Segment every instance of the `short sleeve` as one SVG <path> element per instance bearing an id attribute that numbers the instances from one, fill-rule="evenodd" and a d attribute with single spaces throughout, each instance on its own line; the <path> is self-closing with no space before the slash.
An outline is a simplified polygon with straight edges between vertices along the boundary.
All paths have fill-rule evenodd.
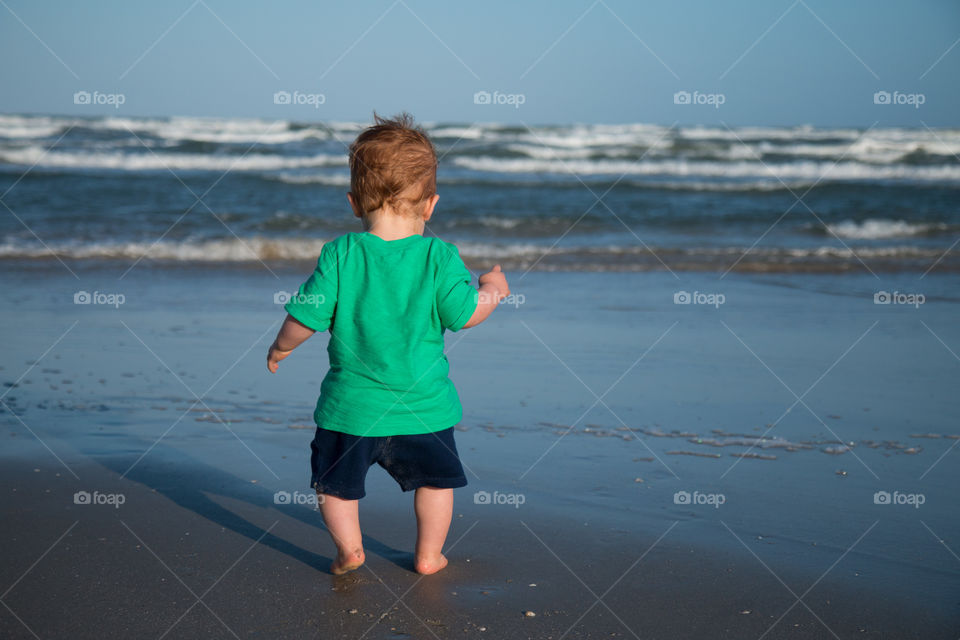
<path id="1" fill-rule="evenodd" d="M 285 310 L 299 322 L 316 331 L 325 331 L 329 329 L 333 318 L 338 296 L 339 267 L 336 249 L 332 243 L 326 243 L 323 247 L 314 273 L 300 286 L 298 291 L 285 306 Z"/>
<path id="2" fill-rule="evenodd" d="M 471 285 L 471 275 L 454 245 L 446 245 L 449 249 L 449 257 L 445 262 L 438 274 L 437 285 L 437 306 L 442 326 L 452 331 L 458 331 L 466 324 L 476 309 L 478 302 L 478 290 Z"/>

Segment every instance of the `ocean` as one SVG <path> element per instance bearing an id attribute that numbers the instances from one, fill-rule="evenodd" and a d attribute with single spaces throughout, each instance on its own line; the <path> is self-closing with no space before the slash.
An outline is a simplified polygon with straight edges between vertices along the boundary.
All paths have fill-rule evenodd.
<path id="1" fill-rule="evenodd" d="M 535 126 L 491 124 L 426 123 L 440 155 L 438 208 L 426 232 L 457 243 L 469 266 L 501 262 L 509 270 L 863 273 L 960 271 L 960 251 L 951 251 L 960 233 L 960 129 L 849 128 L 669 127 L 648 124 Z M 0 198 L 10 211 L 0 217 L 0 260 L 26 262 L 77 261 L 114 264 L 123 270 L 144 260 L 153 265 L 313 261 L 325 240 L 360 228 L 344 197 L 349 185 L 346 148 L 364 124 L 352 122 L 314 123 L 250 119 L 78 117 L 0 114 Z"/>

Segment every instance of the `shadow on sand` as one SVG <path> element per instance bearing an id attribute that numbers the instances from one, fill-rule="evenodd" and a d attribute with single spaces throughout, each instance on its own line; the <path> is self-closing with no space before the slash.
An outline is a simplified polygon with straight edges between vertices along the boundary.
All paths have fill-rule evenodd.
<path id="1" fill-rule="evenodd" d="M 249 482 L 203 462 L 179 450 L 162 444 L 155 445 L 148 457 L 135 464 L 137 456 L 108 456 L 85 452 L 91 460 L 116 473 L 159 493 L 178 505 L 210 521 L 282 553 L 312 568 L 329 572 L 332 558 L 312 552 L 275 535 L 214 501 L 208 496 L 216 495 L 243 502 L 259 508 L 266 506 L 277 511 L 278 517 L 292 518 L 321 530 L 328 535 L 319 513 L 304 509 L 277 510 L 274 501 L 274 494 L 266 488 Z M 367 554 L 373 553 L 406 570 L 413 571 L 413 553 L 393 548 L 365 534 L 363 538 L 364 548 Z"/>

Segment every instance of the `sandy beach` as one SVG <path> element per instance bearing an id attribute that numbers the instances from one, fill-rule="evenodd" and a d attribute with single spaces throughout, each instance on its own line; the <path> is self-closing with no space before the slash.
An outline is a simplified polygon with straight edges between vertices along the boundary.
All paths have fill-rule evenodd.
<path id="1" fill-rule="evenodd" d="M 488 326 L 448 336 L 448 356 L 467 414 L 456 435 L 471 486 L 458 490 L 446 571 L 425 579 L 412 572 L 413 504 L 379 468 L 371 470 L 361 511 L 368 558 L 365 568 L 341 578 L 327 572 L 333 548 L 308 497 L 310 412 L 326 366 L 324 336 L 317 336 L 274 377 L 264 372 L 263 354 L 282 316 L 272 294 L 300 277 L 296 267 L 277 267 L 277 278 L 261 269 L 137 268 L 118 284 L 116 270 L 75 266 L 87 290 L 126 295 L 122 305 L 73 305 L 78 282 L 63 269 L 25 264 L 9 276 L 0 321 L 9 341 L 3 367 L 3 592 L 0 634 L 12 638 L 82 637 L 593 638 L 610 637 L 701 638 L 950 638 L 958 628 L 955 489 L 957 478 L 954 382 L 957 362 L 944 345 L 958 344 L 951 279 L 930 275 L 921 282 L 928 301 L 921 307 L 874 305 L 877 286 L 906 291 L 917 284 L 912 274 L 878 284 L 870 275 L 831 278 L 686 274 L 681 282 L 668 273 L 529 273 L 513 286 L 523 301 L 500 310 Z M 724 294 L 720 305 L 673 304 L 678 291 Z"/>
<path id="2" fill-rule="evenodd" d="M 124 481 L 107 463 L 75 466 L 82 483 L 51 465 L 5 464 L 4 582 L 10 584 L 37 559 L 42 558 L 3 600 L 10 609 L 2 621 L 3 637 L 98 637 L 228 637 L 443 638 L 758 637 L 772 627 L 766 637 L 949 637 L 950 621 L 909 598 L 892 597 L 868 578 L 855 577 L 852 570 L 873 564 L 854 557 L 796 604 L 818 575 L 782 568 L 768 546 L 746 538 L 763 563 L 743 550 L 708 549 L 672 538 L 673 524 L 654 536 L 609 513 L 547 505 L 519 510 L 493 509 L 461 499 L 449 540 L 450 567 L 435 577 L 422 578 L 411 571 L 413 532 L 408 516 L 410 500 L 398 498 L 383 481 L 370 484 L 385 491 L 364 504 L 368 565 L 355 573 L 337 577 L 326 572 L 331 552 L 318 513 L 307 508 L 274 506 L 271 491 L 184 456 L 167 464 L 151 463 Z M 94 486 L 126 496 L 122 507 L 71 504 L 73 491 Z"/>

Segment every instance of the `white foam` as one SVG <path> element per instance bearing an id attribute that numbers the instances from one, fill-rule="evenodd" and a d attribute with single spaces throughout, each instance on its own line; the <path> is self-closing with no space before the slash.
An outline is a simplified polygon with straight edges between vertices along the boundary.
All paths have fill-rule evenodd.
<path id="1" fill-rule="evenodd" d="M 668 127 L 646 124 L 580 124 L 523 128 L 493 123 L 437 124 L 427 127 L 434 136 L 469 141 L 452 147 L 447 162 L 476 171 L 521 174 L 629 175 L 804 182 L 811 184 L 822 176 L 827 180 L 902 180 L 960 182 L 960 167 L 951 159 L 960 154 L 960 129 L 822 129 L 811 127 Z M 299 143 L 333 145 L 336 162 L 319 155 L 312 158 L 251 154 L 237 162 L 237 169 L 268 170 L 321 166 L 345 166 L 345 150 L 332 141 L 336 139 L 345 144 L 368 122 L 330 122 L 301 126 L 285 120 L 181 117 L 162 118 L 108 117 L 78 117 L 0 114 L 0 162 L 29 166 L 39 159 L 41 166 L 143 170 L 163 168 L 226 170 L 235 160 L 226 154 L 169 155 L 160 159 L 112 153 L 148 146 L 161 149 L 191 141 L 243 145 L 291 145 Z M 71 127 L 81 128 L 45 156 L 37 140 L 57 135 Z M 459 155 L 480 146 L 522 153 L 526 158 Z M 922 153 L 944 157 L 942 164 L 904 164 L 905 156 Z M 109 140 L 84 138 L 83 129 L 116 132 Z M 772 154 L 783 156 L 773 163 L 757 161 Z M 318 177 L 316 183 L 337 182 L 338 178 Z M 291 182 L 308 181 L 294 177 Z"/>
<path id="2" fill-rule="evenodd" d="M 111 169 L 134 171 L 166 169 L 177 170 L 204 170 L 227 171 L 273 170 L 336 166 L 347 166 L 347 155 L 286 156 L 261 154 L 233 155 L 194 154 L 161 152 L 153 153 L 85 152 L 46 151 L 43 147 L 32 145 L 24 148 L 0 150 L 0 163 L 45 167 Z"/>
<path id="3" fill-rule="evenodd" d="M 638 124 L 634 125 L 577 125 L 569 127 L 543 128 L 533 128 L 526 132 L 515 135 L 518 141 L 539 146 L 549 146 L 562 148 L 638 146 L 648 148 L 665 148 L 672 144 L 670 132 L 667 128 L 653 125 Z"/>
<path id="4" fill-rule="evenodd" d="M 0 137 L 15 139 L 19 138 L 23 139 L 48 137 L 61 131 L 65 125 L 58 119 L 42 116 L 24 116 L 0 114 Z"/>
<path id="5" fill-rule="evenodd" d="M 475 125 L 470 127 L 442 126 L 435 128 L 429 129 L 429 136 L 436 137 L 467 139 L 472 139 L 474 140 L 483 138 L 487 132 L 482 126 Z"/>
<path id="6" fill-rule="evenodd" d="M 269 176 L 269 177 L 288 184 L 318 184 L 334 186 L 350 186 L 350 176 L 346 174 L 299 174 L 281 173 Z"/>
<path id="7" fill-rule="evenodd" d="M 217 143 L 282 144 L 310 139 L 324 140 L 330 137 L 328 133 L 320 129 L 310 128 L 295 130 L 279 130 L 266 128 L 261 131 L 240 132 L 220 131 L 199 131 L 179 128 L 175 126 L 157 127 L 153 133 L 158 136 L 169 140 L 192 141 Z"/>
<path id="8" fill-rule="evenodd" d="M 744 255 L 769 259 L 773 261 L 784 258 L 838 258 L 846 260 L 858 258 L 923 258 L 938 257 L 943 254 L 943 249 L 926 249 L 910 246 L 860 247 L 854 248 L 839 246 L 821 246 L 804 248 L 756 247 L 749 248 L 743 247 L 702 247 L 686 248 L 681 251 L 684 255 L 697 256 L 740 256 Z M 669 250 L 660 250 L 669 254 Z"/>
<path id="9" fill-rule="evenodd" d="M 496 259 L 519 258 L 538 256 L 546 251 L 546 247 L 530 243 L 516 243 L 512 244 L 500 243 L 487 243 L 463 242 L 458 244 L 460 255 L 466 258 L 481 259 Z"/>
<path id="10" fill-rule="evenodd" d="M 506 149 L 524 154 L 535 159 L 553 159 L 588 158 L 596 152 L 593 148 L 560 148 L 522 144 L 509 144 Z M 609 149 L 604 149 L 604 154 L 611 155 L 617 151 Z M 627 151 L 622 149 L 621 154 Z"/>
<path id="11" fill-rule="evenodd" d="M 138 259 L 144 257 L 149 259 L 192 262 L 246 262 L 260 260 L 315 260 L 326 241 L 322 239 L 274 238 L 255 236 L 240 239 L 235 237 L 214 240 L 175 242 L 162 241 L 155 244 L 144 242 L 99 242 L 25 247 L 22 242 L 7 242 L 0 245 L 0 258 L 51 258 L 55 257 L 78 259 Z M 494 244 L 465 242 L 459 244 L 460 254 L 467 258 L 513 258 L 540 254 L 544 248 L 534 244 Z"/>
<path id="12" fill-rule="evenodd" d="M 20 127 L 9 125 L 0 127 L 0 137 L 15 139 L 40 138 L 48 137 L 56 134 L 61 131 L 61 127 L 57 126 L 22 126 Z"/>
<path id="13" fill-rule="evenodd" d="M 854 140 L 863 133 L 855 129 L 821 129 L 808 126 L 792 127 L 738 127 L 729 129 L 725 128 L 697 126 L 679 128 L 678 132 L 682 138 L 694 140 L 703 140 L 707 139 L 724 140 L 736 142 L 743 141 L 769 140 L 774 139 L 780 140 L 811 139 L 843 139 Z"/>
<path id="14" fill-rule="evenodd" d="M 138 136 L 151 136 L 165 139 L 170 142 L 195 141 L 217 143 L 282 144 L 310 139 L 326 140 L 330 138 L 329 131 L 316 125 L 293 129 L 288 121 L 278 120 L 174 117 L 168 119 L 112 117 L 100 118 L 76 118 L 37 116 L 0 115 L 0 136 L 8 138 L 30 138 L 45 137 L 73 127 L 105 131 L 132 132 Z"/>
<path id="15" fill-rule="evenodd" d="M 897 162 L 907 155 L 919 152 L 950 157 L 960 153 L 960 134 L 954 131 L 920 131 L 896 129 L 874 130 L 864 133 L 853 130 L 834 130 L 746 128 L 734 130 L 695 128 L 669 132 L 665 129 L 645 127 L 607 130 L 580 126 L 563 130 L 551 129 L 522 133 L 503 140 L 512 149 L 534 158 L 574 158 L 598 155 L 616 158 L 632 154 L 652 158 L 665 158 L 692 155 L 720 160 L 755 160 L 770 154 L 801 158 L 829 158 L 855 160 L 876 164 L 887 164 Z M 685 140 L 694 142 L 695 146 L 676 151 L 674 144 Z"/>
<path id="16" fill-rule="evenodd" d="M 868 219 L 861 222 L 847 221 L 826 226 L 826 230 L 833 235 L 843 238 L 862 239 L 885 239 L 899 237 L 909 237 L 948 229 L 947 225 L 940 223 L 935 224 L 929 223 L 910 223 L 903 220 L 875 219 Z"/>
<path id="17" fill-rule="evenodd" d="M 318 238 L 270 238 L 254 236 L 240 239 L 235 237 L 197 241 L 171 242 L 103 242 L 54 244 L 25 246 L 24 242 L 8 240 L 0 245 L 0 259 L 113 259 L 136 260 L 142 258 L 165 261 L 206 263 L 219 262 L 249 262 L 275 260 L 316 260 L 326 240 Z M 724 260 L 746 254 L 750 258 L 760 258 L 771 263 L 783 263 L 784 259 L 817 258 L 821 259 L 918 258 L 932 259 L 942 255 L 942 249 L 925 249 L 903 246 L 851 248 L 822 246 L 794 249 L 763 247 L 750 249 L 739 247 L 698 247 L 676 248 L 652 247 L 654 252 L 663 257 L 679 254 L 693 258 L 720 259 Z M 491 243 L 463 242 L 458 244 L 461 255 L 468 260 L 512 259 L 533 261 L 544 255 L 573 258 L 565 264 L 576 269 L 579 260 L 601 259 L 620 255 L 626 259 L 610 263 L 611 269 L 628 264 L 635 258 L 648 259 L 650 248 L 633 245 L 616 245 L 549 248 L 541 244 L 527 243 Z"/>
<path id="18" fill-rule="evenodd" d="M 629 184 L 633 186 L 640 186 L 651 189 L 658 189 L 678 191 L 748 192 L 752 191 L 771 192 L 789 189 L 797 192 L 816 185 L 816 180 L 752 180 L 744 181 L 702 180 L 664 181 L 630 180 L 622 180 L 620 184 Z"/>
<path id="19" fill-rule="evenodd" d="M 142 129 L 152 135 L 170 140 L 210 142 L 214 143 L 283 144 L 310 139 L 323 140 L 332 137 L 326 130 L 316 127 L 306 127 L 292 130 L 287 123 L 282 121 L 276 122 L 254 120 L 248 121 L 235 121 L 188 119 L 175 119 L 168 122 L 156 123 Z"/>
<path id="20" fill-rule="evenodd" d="M 624 175 L 699 176 L 704 177 L 793 179 L 824 180 L 907 180 L 960 182 L 960 166 L 873 165 L 859 162 L 839 162 L 796 161 L 785 163 L 696 161 L 683 159 L 630 161 L 622 160 L 576 160 L 499 158 L 487 156 L 453 158 L 454 165 L 478 171 L 508 173 L 542 173 L 588 175 Z"/>
<path id="21" fill-rule="evenodd" d="M 522 225 L 527 224 L 523 219 L 517 218 L 507 218 L 488 216 L 481 216 L 476 219 L 484 226 L 506 229 L 512 229 Z"/>
<path id="22" fill-rule="evenodd" d="M 911 154 L 921 152 L 934 155 L 952 156 L 960 153 L 960 140 L 930 135 L 907 140 L 895 136 L 876 133 L 864 137 L 851 143 L 831 143 L 815 144 L 807 143 L 785 144 L 774 144 L 768 141 L 738 146 L 746 153 L 757 154 L 751 157 L 761 156 L 765 154 L 778 154 L 790 156 L 841 158 L 853 159 L 873 163 L 894 163 Z M 732 147 L 730 151 L 734 152 L 738 147 Z"/>
<path id="23" fill-rule="evenodd" d="M 165 241 L 154 244 L 139 242 L 115 243 L 95 243 L 46 247 L 25 248 L 21 245 L 8 243 L 0 245 L 0 258 L 44 258 L 58 256 L 62 258 L 85 259 L 136 259 L 143 258 L 190 262 L 244 262 L 260 260 L 293 260 L 316 259 L 325 241 L 321 239 L 272 239 L 260 237 L 250 237 L 241 240 L 236 238 L 174 243 Z"/>
<path id="24" fill-rule="evenodd" d="M 917 247 L 899 246 L 890 246 L 888 247 L 859 247 L 855 248 L 833 247 L 820 247 L 812 249 L 800 249 L 776 250 L 772 255 L 785 255 L 797 258 L 817 257 L 822 258 L 839 258 L 843 259 L 868 258 L 923 258 L 938 257 L 943 254 L 943 249 L 922 249 Z M 755 249 L 750 251 L 751 255 L 755 253 Z"/>

